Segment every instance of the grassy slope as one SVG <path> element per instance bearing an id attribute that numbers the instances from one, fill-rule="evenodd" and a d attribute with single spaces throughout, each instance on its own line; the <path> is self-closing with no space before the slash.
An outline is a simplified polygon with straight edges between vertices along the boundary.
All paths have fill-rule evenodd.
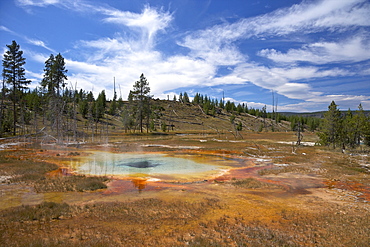
<path id="1" fill-rule="evenodd" d="M 188 131 L 225 132 L 236 131 L 230 121 L 230 117 L 234 114 L 236 118 L 233 122 L 237 123 L 241 122 L 243 126 L 243 130 L 257 131 L 264 122 L 263 118 L 259 118 L 245 113 L 238 115 L 236 112 L 233 114 L 219 108 L 220 113 L 213 116 L 205 114 L 201 107 L 199 105 L 191 104 L 185 104 L 172 101 L 158 100 L 151 103 L 156 108 L 162 109 L 161 114 L 161 119 L 156 121 L 157 127 L 159 129 L 159 124 L 160 120 L 165 120 L 166 124 L 169 125 L 174 124 L 174 131 L 184 132 Z M 289 129 L 289 123 L 285 122 L 273 125 L 276 131 L 285 131 Z M 266 119 L 266 126 L 265 130 L 271 131 L 273 123 L 270 119 Z"/>

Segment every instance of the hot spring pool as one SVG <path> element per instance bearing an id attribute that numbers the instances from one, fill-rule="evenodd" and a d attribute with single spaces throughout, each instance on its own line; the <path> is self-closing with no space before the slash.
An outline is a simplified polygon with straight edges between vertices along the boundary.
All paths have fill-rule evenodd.
<path id="1" fill-rule="evenodd" d="M 105 176 L 128 177 L 139 177 L 165 179 L 191 178 L 218 175 L 226 168 L 223 166 L 203 162 L 198 160 L 193 157 L 177 156 L 176 157 L 161 153 L 122 153 L 100 152 L 94 152 L 93 154 L 81 159 L 80 161 L 71 163 L 72 168 L 79 174 Z"/>

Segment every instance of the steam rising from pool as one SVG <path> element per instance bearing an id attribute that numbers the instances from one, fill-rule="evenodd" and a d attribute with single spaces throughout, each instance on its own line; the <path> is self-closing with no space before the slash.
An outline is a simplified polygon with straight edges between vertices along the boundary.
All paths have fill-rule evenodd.
<path id="1" fill-rule="evenodd" d="M 156 153 L 121 153 L 97 152 L 75 164 L 71 166 L 80 174 L 109 176 L 126 177 L 145 177 L 160 178 L 164 176 L 172 178 L 188 176 L 189 177 L 201 175 L 217 175 L 222 171 L 222 167 L 217 165 L 202 163 L 196 161 L 188 158 L 167 156 L 166 154 Z"/>

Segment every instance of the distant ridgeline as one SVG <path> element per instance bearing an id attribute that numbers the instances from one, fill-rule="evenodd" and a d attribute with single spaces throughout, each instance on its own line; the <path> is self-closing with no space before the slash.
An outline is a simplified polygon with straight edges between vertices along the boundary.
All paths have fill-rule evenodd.
<path id="1" fill-rule="evenodd" d="M 324 118 L 324 113 L 325 115 L 326 111 L 320 111 L 316 112 L 306 112 L 302 113 L 288 112 L 280 112 L 280 114 L 288 117 L 293 116 L 311 117 L 318 118 Z M 368 110 L 364 110 L 364 114 L 367 116 L 370 116 L 370 111 Z M 340 110 L 341 114 L 344 115 L 348 113 L 348 111 L 346 111 Z M 357 110 L 351 110 L 352 114 L 356 115 L 357 114 Z"/>

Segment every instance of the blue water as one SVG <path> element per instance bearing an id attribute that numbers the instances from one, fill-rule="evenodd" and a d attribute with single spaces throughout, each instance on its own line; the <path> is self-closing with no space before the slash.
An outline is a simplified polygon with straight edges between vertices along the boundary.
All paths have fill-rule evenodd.
<path id="1" fill-rule="evenodd" d="M 82 174 L 111 176 L 135 176 L 139 175 L 144 176 L 177 175 L 192 175 L 201 173 L 214 171 L 216 173 L 220 172 L 221 167 L 215 165 L 200 163 L 190 159 L 185 158 L 168 156 L 164 154 L 154 153 L 121 153 L 97 152 L 88 157 L 88 158 L 74 165 L 74 168 L 77 172 Z"/>

